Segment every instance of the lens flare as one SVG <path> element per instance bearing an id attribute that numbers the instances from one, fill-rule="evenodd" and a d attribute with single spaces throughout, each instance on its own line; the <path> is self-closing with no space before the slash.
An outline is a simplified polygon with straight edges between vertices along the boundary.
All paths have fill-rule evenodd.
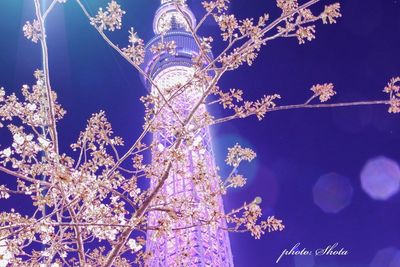
<path id="1" fill-rule="evenodd" d="M 400 250 L 391 247 L 389 248 L 385 248 L 378 251 L 374 257 L 371 262 L 370 267 L 396 267 L 400 266 Z"/>
<path id="2" fill-rule="evenodd" d="M 295 256 L 294 259 L 294 263 L 295 267 L 314 267 L 315 265 L 315 263 L 314 256 L 310 255 L 311 256 Z"/>
<path id="3" fill-rule="evenodd" d="M 399 166 L 395 161 L 385 157 L 381 156 L 381 157 L 374 158 L 368 161 L 365 165 L 361 172 L 361 184 L 363 189 L 372 199 L 379 200 L 387 200 L 398 192 L 400 188 L 400 170 Z"/>
<path id="4" fill-rule="evenodd" d="M 330 173 L 320 177 L 314 186 L 313 191 L 313 195 L 314 203 L 322 210 L 327 213 L 337 213 L 339 212 L 351 203 L 353 192 L 353 188 L 349 181 L 349 179 L 345 177 L 335 173 Z"/>

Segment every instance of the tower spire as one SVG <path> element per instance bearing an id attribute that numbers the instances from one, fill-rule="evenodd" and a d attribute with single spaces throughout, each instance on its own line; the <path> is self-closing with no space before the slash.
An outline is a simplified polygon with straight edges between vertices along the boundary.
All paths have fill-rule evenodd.
<path id="1" fill-rule="evenodd" d="M 161 4 L 164 4 L 174 2 L 179 4 L 183 4 L 186 3 L 186 0 L 161 0 Z"/>
<path id="2" fill-rule="evenodd" d="M 161 0 L 161 5 L 157 11 L 154 18 L 153 23 L 153 30 L 155 34 L 163 34 L 171 30 L 173 21 L 176 25 L 176 26 L 185 30 L 185 31 L 189 31 L 190 27 L 196 27 L 196 20 L 193 13 L 186 4 L 186 0 Z M 177 9 L 176 5 L 180 5 L 180 10 Z"/>

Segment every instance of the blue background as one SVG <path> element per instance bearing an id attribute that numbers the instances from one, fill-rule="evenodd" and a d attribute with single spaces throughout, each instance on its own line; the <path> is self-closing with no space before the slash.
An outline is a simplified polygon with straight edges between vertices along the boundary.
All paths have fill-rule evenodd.
<path id="1" fill-rule="evenodd" d="M 374 201 L 361 189 L 359 174 L 368 159 L 382 155 L 400 161 L 400 116 L 387 113 L 387 106 L 350 107 L 352 108 L 283 111 L 271 113 L 260 123 L 255 117 L 236 121 L 212 128 L 217 161 L 222 168 L 221 175 L 229 171 L 224 166 L 226 148 L 238 142 L 254 149 L 259 156 L 255 162 L 242 166 L 241 171 L 250 179 L 246 188 L 233 190 L 225 199 L 225 205 L 228 210 L 261 195 L 266 215 L 274 214 L 285 221 L 286 231 L 265 236 L 260 240 L 255 240 L 248 234 L 231 234 L 231 242 L 236 266 L 254 266 L 309 267 L 306 262 L 287 256 L 276 266 L 275 261 L 282 251 L 301 241 L 303 247 L 313 250 L 337 242 L 351 252 L 347 257 L 316 257 L 314 267 L 367 267 L 378 250 L 388 247 L 400 247 L 400 194 L 385 201 Z M 383 88 L 391 77 L 400 75 L 400 5 L 398 0 L 342 0 L 343 17 L 338 24 L 328 26 L 319 24 L 317 28 L 317 39 L 300 47 L 295 39 L 280 39 L 267 44 L 252 67 L 244 67 L 225 76 L 220 83 L 221 88 L 242 88 L 247 99 L 256 99 L 265 94 L 280 93 L 283 98 L 278 104 L 295 104 L 303 102 L 310 96 L 309 88 L 316 83 L 333 82 L 338 93 L 332 101 L 348 101 L 386 99 Z M 75 2 L 70 0 L 62 9 L 59 5 L 48 17 L 47 26 L 52 84 L 68 113 L 59 125 L 61 150 L 70 153 L 69 144 L 75 140 L 92 113 L 105 109 L 116 133 L 124 137 L 128 146 L 139 135 L 143 121 L 144 109 L 138 98 L 146 93 L 137 72 L 108 46 L 91 26 Z M 33 0 L 1 0 L 0 5 L 0 84 L 9 92 L 18 91 L 22 84 L 33 84 L 32 72 L 40 66 L 40 46 L 24 39 L 21 29 L 24 23 L 34 18 Z M 338 214 L 325 214 L 313 201 L 312 188 L 320 176 L 332 171 L 348 177 L 354 189 L 352 203 Z M 109 34 L 113 41 L 121 46 L 127 45 L 127 32 L 132 25 L 145 41 L 152 37 L 152 17 L 159 4 L 158 0 L 120 0 L 123 9 L 128 11 L 123 20 L 123 30 Z M 280 16 L 274 1 L 247 0 L 233 2 L 229 9 L 240 18 L 259 16 L 268 11 L 273 18 Z M 210 20 L 201 31 L 205 36 L 218 34 L 218 28 Z M 105 0 L 84 1 L 93 15 L 98 7 L 107 5 Z M 188 1 L 197 17 L 203 12 L 199 1 Z M 314 8 L 318 11 L 332 1 L 323 1 Z M 219 51 L 224 43 L 217 41 L 215 50 Z M 5 141 L 9 136 L 2 134 L 0 138 Z M 24 206 L 17 198 L 15 205 Z M 214 114 L 218 115 L 221 111 L 215 109 Z"/>

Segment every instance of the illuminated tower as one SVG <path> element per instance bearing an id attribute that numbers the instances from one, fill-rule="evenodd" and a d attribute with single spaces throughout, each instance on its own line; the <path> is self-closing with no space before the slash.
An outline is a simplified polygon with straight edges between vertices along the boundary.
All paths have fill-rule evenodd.
<path id="1" fill-rule="evenodd" d="M 153 24 L 153 30 L 156 35 L 146 46 L 146 53 L 143 67 L 148 76 L 152 78 L 158 89 L 143 77 L 143 81 L 153 95 L 157 95 L 161 92 L 164 97 L 169 99 L 172 95 L 171 91 L 186 83 L 193 78 L 194 70 L 192 59 L 199 54 L 199 48 L 190 32 L 190 27 L 195 28 L 196 24 L 196 19 L 183 0 L 161 0 L 161 6 L 156 12 Z M 186 210 L 191 209 L 196 213 L 196 217 L 211 218 L 215 209 L 223 213 L 223 204 L 220 196 L 211 196 L 210 192 L 215 191 L 219 188 L 217 172 L 214 161 L 209 130 L 208 127 L 200 126 L 206 112 L 206 106 L 201 104 L 190 123 L 184 128 L 191 133 L 193 137 L 191 141 L 183 140 L 180 146 L 183 150 L 183 159 L 178 162 L 173 162 L 171 171 L 161 191 L 158 201 L 163 202 L 174 201 L 177 211 L 186 205 Z M 217 223 L 210 225 L 194 222 L 190 216 L 176 220 L 179 214 L 172 214 L 163 210 L 150 211 L 148 222 L 148 226 L 157 226 L 161 221 L 168 222 L 168 216 L 176 216 L 172 228 L 177 230 L 172 231 L 165 235 L 158 235 L 156 230 L 148 230 L 146 249 L 153 255 L 149 264 L 151 267 L 166 266 L 214 266 L 218 267 L 233 266 L 229 238 L 226 229 L 226 222 L 220 218 Z M 188 117 L 190 112 L 199 100 L 207 85 L 205 81 L 190 86 L 178 94 L 169 103 L 168 107 L 163 100 L 156 104 L 156 109 L 164 105 L 163 110 L 155 123 L 160 126 L 153 136 L 153 161 L 164 161 L 163 152 L 172 145 L 177 138 L 174 128 L 178 128 Z M 153 53 L 151 48 L 161 43 L 169 43 L 173 41 L 176 46 L 175 53 Z M 156 175 L 150 182 L 153 189 L 160 178 Z M 197 179 L 207 179 L 207 183 L 199 183 Z M 180 11 L 175 7 L 179 1 Z"/>

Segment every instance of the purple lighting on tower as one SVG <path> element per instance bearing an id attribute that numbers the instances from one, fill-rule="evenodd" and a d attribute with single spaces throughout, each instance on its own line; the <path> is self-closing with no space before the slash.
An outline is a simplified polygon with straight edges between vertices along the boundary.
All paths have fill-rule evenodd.
<path id="1" fill-rule="evenodd" d="M 195 17 L 183 0 L 162 0 L 160 8 L 156 12 L 153 25 L 153 29 L 156 35 L 146 46 L 146 53 L 143 67 L 147 75 L 152 78 L 154 84 L 150 83 L 148 79 L 142 77 L 145 84 L 152 94 L 156 96 L 162 94 L 168 97 L 171 92 L 171 88 L 176 88 L 187 83 L 193 77 L 194 71 L 192 57 L 199 54 L 198 46 L 190 31 L 190 27 L 196 27 Z M 171 222 L 173 230 L 161 235 L 155 230 L 147 230 L 147 251 L 152 255 L 149 263 L 151 267 L 168 266 L 233 266 L 231 251 L 228 233 L 220 228 L 226 228 L 226 222 L 222 220 L 213 225 L 206 224 L 200 225 L 189 218 L 184 218 Z M 205 166 L 201 173 L 208 179 L 211 189 L 217 190 L 218 185 L 218 176 L 214 161 L 209 128 L 196 127 L 199 122 L 194 119 L 185 127 L 193 133 L 193 143 L 183 141 L 180 146 L 180 150 L 184 152 L 182 161 L 172 163 L 171 171 L 161 190 L 161 196 L 159 201 L 169 200 L 180 201 L 202 217 L 207 218 L 214 209 L 223 212 L 223 204 L 220 196 L 215 202 L 217 207 L 210 207 L 206 199 L 212 198 L 201 185 L 195 183 L 194 178 L 198 174 L 201 163 Z M 164 106 L 155 123 L 160 126 L 153 134 L 153 161 L 168 159 L 162 157 L 164 151 L 173 145 L 177 139 L 176 132 L 170 129 L 180 125 L 175 112 L 179 113 L 183 122 L 187 119 L 193 108 L 199 101 L 207 85 L 197 83 L 186 88 Z M 152 46 L 164 42 L 173 42 L 177 45 L 175 53 L 166 53 L 156 54 L 150 51 Z M 160 221 L 168 221 L 169 214 L 164 211 L 150 211 L 148 222 L 148 226 L 158 226 Z M 199 118 L 207 112 L 205 105 L 201 104 L 194 115 Z M 160 178 L 156 176 L 151 182 L 152 190 L 156 187 Z M 157 108 L 162 106 L 163 102 L 155 104 Z M 176 7 L 176 3 L 180 4 L 180 11 Z"/>

